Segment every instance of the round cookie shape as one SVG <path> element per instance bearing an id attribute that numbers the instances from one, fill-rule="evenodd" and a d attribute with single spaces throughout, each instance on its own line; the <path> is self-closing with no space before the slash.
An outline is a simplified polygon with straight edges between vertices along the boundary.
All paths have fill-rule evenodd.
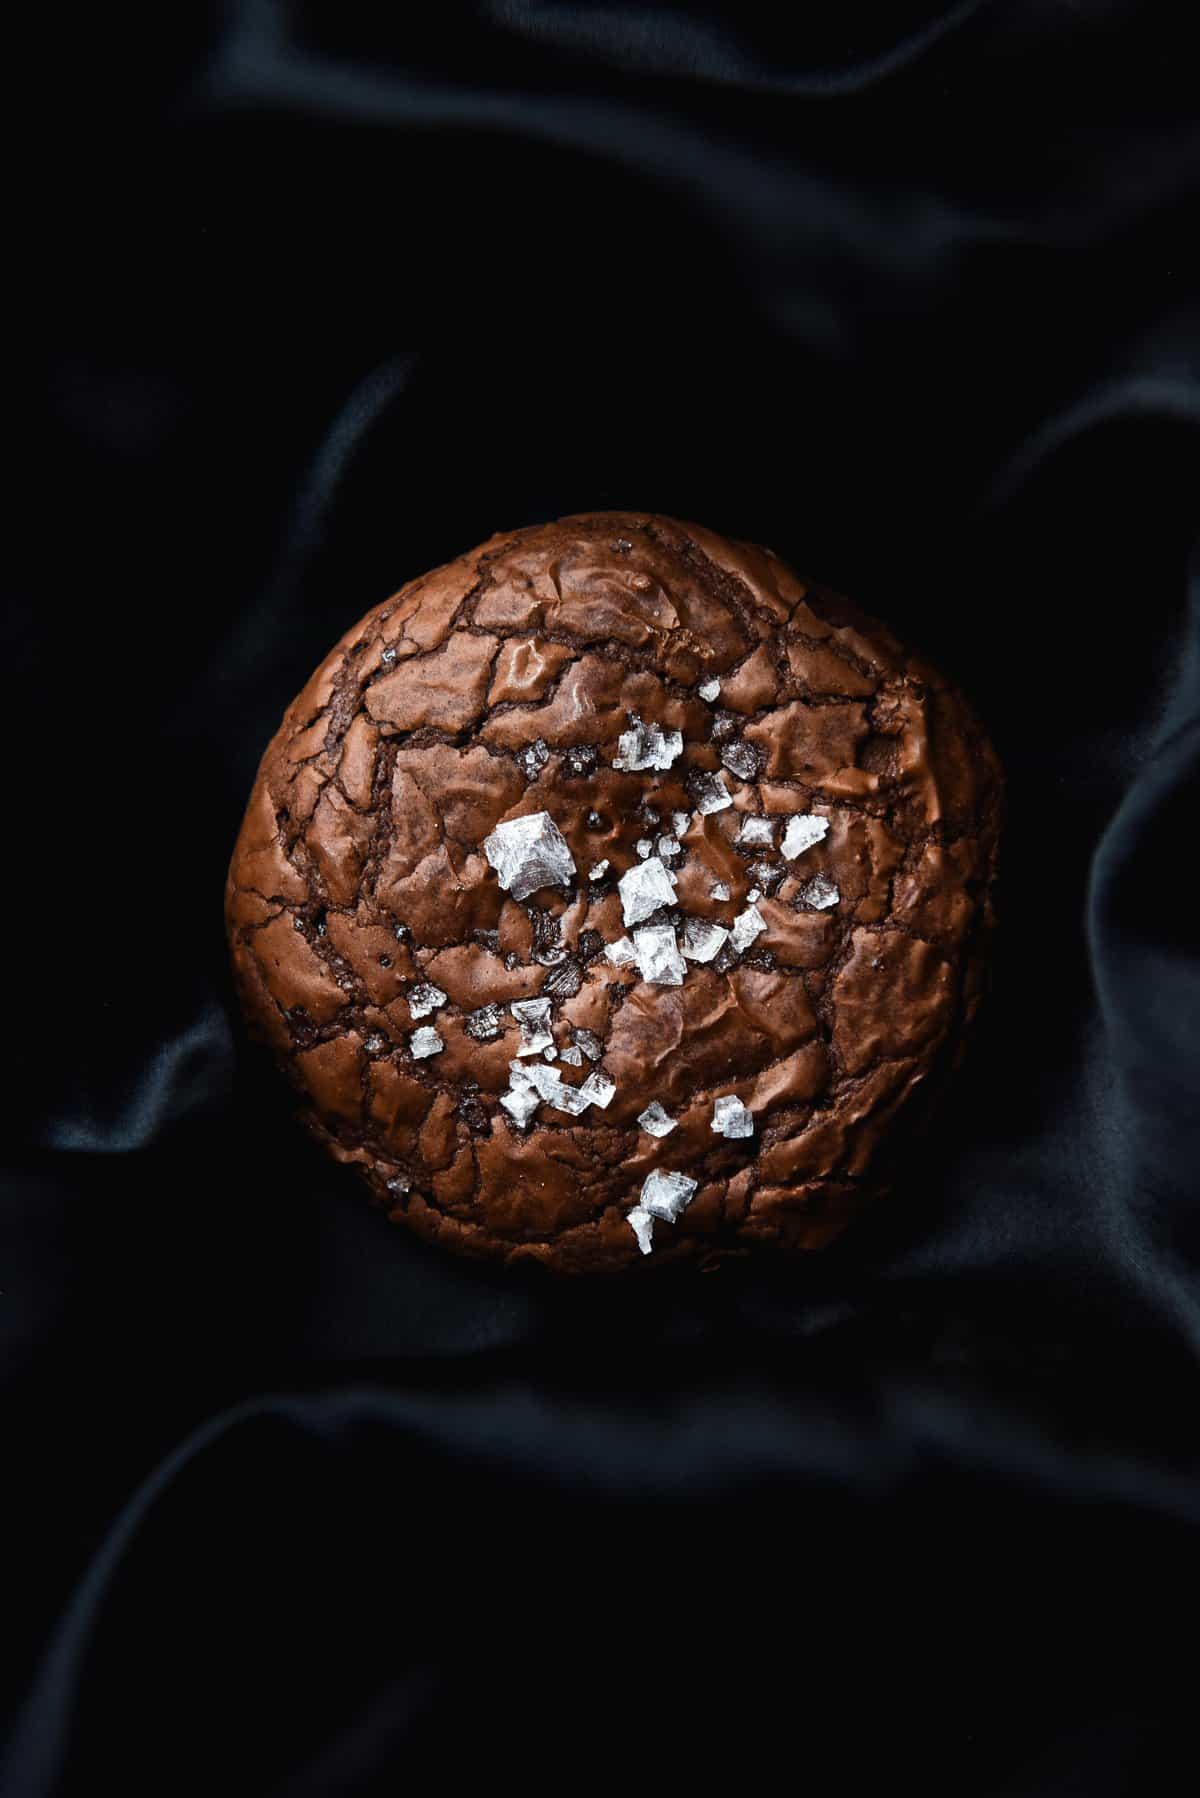
<path id="1" fill-rule="evenodd" d="M 348 630 L 289 708 L 259 767 L 228 875 L 225 910 L 237 986 L 251 1032 L 272 1047 L 300 1096 L 303 1121 L 336 1159 L 356 1165 L 391 1218 L 458 1252 L 582 1273 L 717 1260 L 763 1243 L 804 1250 L 826 1245 L 887 1182 L 899 1146 L 921 1122 L 956 1057 L 982 992 L 1001 804 L 998 761 L 968 705 L 944 678 L 840 597 L 797 577 L 771 552 L 667 517 L 625 512 L 580 515 L 498 536 L 406 586 Z"/>

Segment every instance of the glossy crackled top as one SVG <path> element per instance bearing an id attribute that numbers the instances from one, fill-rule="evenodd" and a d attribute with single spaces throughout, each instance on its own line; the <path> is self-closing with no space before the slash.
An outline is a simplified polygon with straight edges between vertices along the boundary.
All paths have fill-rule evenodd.
<path id="1" fill-rule="evenodd" d="M 336 1152 L 360 1162 L 417 1226 L 461 1245 L 603 1264 L 705 1236 L 828 1233 L 827 1201 L 862 1178 L 884 1119 L 919 1082 L 961 1005 L 963 951 L 975 925 L 994 850 L 995 766 L 969 712 L 936 674 L 830 594 L 806 587 L 768 552 L 647 514 L 585 516 L 501 537 L 412 584 L 349 632 L 293 705 L 265 758 L 230 876 L 235 957 L 251 1013 L 288 1060 Z M 668 1174 L 690 1186 L 681 1203 L 654 1204 Z"/>

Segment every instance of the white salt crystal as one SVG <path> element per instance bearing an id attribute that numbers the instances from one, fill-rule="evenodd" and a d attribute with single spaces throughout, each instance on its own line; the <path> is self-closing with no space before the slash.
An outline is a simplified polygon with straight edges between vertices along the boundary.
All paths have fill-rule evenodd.
<path id="1" fill-rule="evenodd" d="M 829 830 L 829 819 L 811 814 L 797 814 L 789 818 L 781 844 L 782 853 L 787 858 L 794 859 L 825 838 Z"/>
<path id="2" fill-rule="evenodd" d="M 467 1034 L 476 1040 L 489 1040 L 499 1035 L 503 1027 L 502 1009 L 494 1004 L 488 1004 L 468 1014 L 464 1026 Z"/>
<path id="3" fill-rule="evenodd" d="M 663 732 L 657 724 L 644 724 L 635 714 L 632 721 L 632 728 L 620 735 L 617 756 L 612 759 L 614 768 L 634 771 L 648 769 L 668 769 L 683 751 L 682 735 L 678 730 Z"/>
<path id="4" fill-rule="evenodd" d="M 837 905 L 840 899 L 840 893 L 838 887 L 824 876 L 819 874 L 814 876 L 801 887 L 798 897 L 805 903 L 817 910 L 829 909 Z"/>
<path id="5" fill-rule="evenodd" d="M 774 821 L 771 817 L 748 815 L 743 820 L 736 839 L 738 846 L 772 846 L 774 839 Z"/>
<path id="6" fill-rule="evenodd" d="M 584 1093 L 582 1087 L 576 1087 L 564 1082 L 560 1081 L 553 1091 L 542 1095 L 551 1109 L 555 1109 L 571 1115 L 579 1115 L 586 1109 L 591 1101 L 589 1096 Z"/>
<path id="7" fill-rule="evenodd" d="M 553 1034 L 548 1028 L 551 1002 L 547 997 L 513 1002 L 509 1007 L 513 1017 L 521 1024 L 522 1040 L 517 1052 L 520 1057 L 535 1055 L 553 1046 Z"/>
<path id="8" fill-rule="evenodd" d="M 696 690 L 701 698 L 711 703 L 719 697 L 721 689 L 720 680 L 714 677 L 699 684 Z"/>
<path id="9" fill-rule="evenodd" d="M 643 926 L 633 931 L 633 939 L 638 965 L 643 980 L 654 984 L 673 985 L 682 984 L 686 971 L 686 966 L 678 951 L 674 928 L 669 925 Z"/>
<path id="10" fill-rule="evenodd" d="M 746 781 L 753 781 L 758 773 L 759 763 L 758 758 L 752 746 L 743 742 L 735 742 L 720 748 L 720 758 L 724 765 L 740 778 Z"/>
<path id="11" fill-rule="evenodd" d="M 561 1050 L 560 1059 L 566 1064 L 578 1067 L 583 1064 L 583 1054 L 581 1049 L 573 1044 Z"/>
<path id="12" fill-rule="evenodd" d="M 606 1073 L 594 1069 L 588 1075 L 578 1090 L 585 1101 L 606 1110 L 616 1092 L 616 1085 Z"/>
<path id="13" fill-rule="evenodd" d="M 658 854 L 660 857 L 677 855 L 680 851 L 680 845 L 676 837 L 663 835 L 659 837 L 656 845 Z"/>
<path id="14" fill-rule="evenodd" d="M 509 1113 L 517 1124 L 523 1126 L 528 1123 L 539 1103 L 539 1098 L 536 1092 L 530 1088 L 513 1086 L 501 1096 L 499 1102 Z"/>
<path id="15" fill-rule="evenodd" d="M 516 759 L 527 779 L 533 781 L 549 759 L 549 749 L 544 740 L 538 739 L 533 743 L 517 753 Z"/>
<path id="16" fill-rule="evenodd" d="M 674 904 L 674 877 L 657 856 L 652 856 L 630 869 L 619 879 L 618 886 L 622 902 L 624 922 L 629 926 L 638 923 L 650 915 L 661 906 Z"/>
<path id="17" fill-rule="evenodd" d="M 577 1115 L 585 1109 L 589 1101 L 581 1096 L 580 1090 L 563 1082 L 558 1070 L 536 1062 L 522 1068 L 513 1068 L 511 1085 L 530 1088 L 550 1107 Z"/>
<path id="18" fill-rule="evenodd" d="M 752 903 L 735 918 L 732 929 L 731 938 L 733 948 L 740 953 L 744 952 L 763 930 L 767 928 L 765 921 Z"/>
<path id="19" fill-rule="evenodd" d="M 666 1137 L 677 1127 L 678 1120 L 670 1116 L 658 1101 L 653 1101 L 639 1116 L 637 1121 L 643 1130 L 655 1137 Z"/>
<path id="20" fill-rule="evenodd" d="M 484 840 L 483 849 L 488 861 L 497 873 L 499 885 L 517 900 L 522 900 L 543 886 L 568 883 L 577 870 L 569 848 L 549 813 L 537 812 L 501 824 Z"/>
<path id="21" fill-rule="evenodd" d="M 700 772 L 695 777 L 694 786 L 697 802 L 697 808 L 701 815 L 710 815 L 733 805 L 732 797 L 727 789 L 719 772 L 715 774 Z"/>
<path id="22" fill-rule="evenodd" d="M 629 965 L 637 962 L 637 956 L 631 939 L 626 935 L 605 946 L 605 955 L 612 965 L 617 966 Z"/>
<path id="23" fill-rule="evenodd" d="M 654 849 L 654 844 L 651 839 L 643 838 L 636 843 L 636 852 L 640 858 L 645 859 L 649 857 Z"/>
<path id="24" fill-rule="evenodd" d="M 713 960 L 729 937 L 729 930 L 722 926 L 701 919 L 687 918 L 684 923 L 680 945 L 683 957 L 699 963 L 706 963 Z"/>
<path id="25" fill-rule="evenodd" d="M 674 1222 L 690 1202 L 698 1186 L 697 1180 L 676 1172 L 655 1170 L 648 1175 L 639 1196 L 639 1205 L 653 1217 Z"/>
<path id="26" fill-rule="evenodd" d="M 437 1030 L 426 1025 L 410 1034 L 410 1050 L 414 1059 L 423 1059 L 441 1052 L 444 1048 L 444 1042 Z"/>
<path id="27" fill-rule="evenodd" d="M 710 891 L 710 896 L 720 902 L 727 902 L 731 897 L 731 889 L 725 882 L 715 882 Z"/>
<path id="28" fill-rule="evenodd" d="M 600 881 L 608 871 L 610 864 L 608 860 L 604 859 L 594 865 L 589 872 L 588 877 L 590 881 Z"/>
<path id="29" fill-rule="evenodd" d="M 647 1255 L 652 1252 L 652 1245 L 654 1220 L 650 1213 L 638 1205 L 627 1212 L 627 1221 L 633 1230 L 642 1254 Z"/>
<path id="30" fill-rule="evenodd" d="M 411 1015 L 415 1020 L 429 1014 L 447 1003 L 447 994 L 433 984 L 425 982 L 414 986 L 406 996 Z"/>
<path id="31" fill-rule="evenodd" d="M 672 813 L 672 823 L 674 832 L 677 837 L 682 836 L 690 826 L 691 816 L 690 812 L 679 811 Z"/>
<path id="32" fill-rule="evenodd" d="M 712 1131 L 731 1139 L 750 1138 L 754 1133 L 754 1123 L 752 1115 L 737 1096 L 720 1097 L 715 1101 L 711 1127 Z"/>

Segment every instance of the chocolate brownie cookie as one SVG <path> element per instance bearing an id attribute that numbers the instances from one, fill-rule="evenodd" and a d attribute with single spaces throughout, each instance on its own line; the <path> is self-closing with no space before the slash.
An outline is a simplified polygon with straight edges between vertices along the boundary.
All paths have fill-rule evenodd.
<path id="1" fill-rule="evenodd" d="M 291 706 L 263 758 L 230 868 L 225 905 L 237 983 L 252 1030 L 272 1046 L 300 1094 L 307 1124 L 335 1158 L 358 1166 L 390 1216 L 453 1250 L 578 1272 L 714 1258 L 760 1242 L 810 1249 L 826 1243 L 885 1181 L 893 1150 L 940 1083 L 980 997 L 1000 809 L 998 762 L 966 703 L 934 670 L 836 595 L 795 577 L 773 553 L 663 516 L 607 512 L 503 534 L 403 588 L 348 631 Z"/>

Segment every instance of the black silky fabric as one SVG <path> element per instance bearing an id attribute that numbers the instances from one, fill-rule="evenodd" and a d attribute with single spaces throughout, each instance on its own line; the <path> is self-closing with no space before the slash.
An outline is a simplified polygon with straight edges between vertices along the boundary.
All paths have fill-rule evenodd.
<path id="1" fill-rule="evenodd" d="M 3 1209 L 5 1793 L 363 1794 L 487 1780 L 571 1789 L 585 1777 L 1003 1795 L 1171 1792 L 1193 1779 L 1200 1311 L 1200 975 L 1195 868 L 1200 732 L 1196 576 L 1200 339 L 1195 243 L 1200 137 L 1181 9 L 1120 5 L 580 6 L 491 2 L 422 8 L 255 4 L 44 16 L 14 62 L 10 297 L 6 555 L 8 1147 Z M 291 1126 L 280 1087 L 247 1051 L 231 1006 L 220 920 L 221 879 L 257 758 L 290 696 L 348 622 L 404 580 L 500 528 L 607 504 L 651 507 L 759 540 L 879 613 L 962 680 L 993 731 L 1011 787 L 994 990 L 953 1101 L 886 1208 L 820 1264 L 604 1286 L 549 1286 L 443 1260 L 388 1227 Z"/>

